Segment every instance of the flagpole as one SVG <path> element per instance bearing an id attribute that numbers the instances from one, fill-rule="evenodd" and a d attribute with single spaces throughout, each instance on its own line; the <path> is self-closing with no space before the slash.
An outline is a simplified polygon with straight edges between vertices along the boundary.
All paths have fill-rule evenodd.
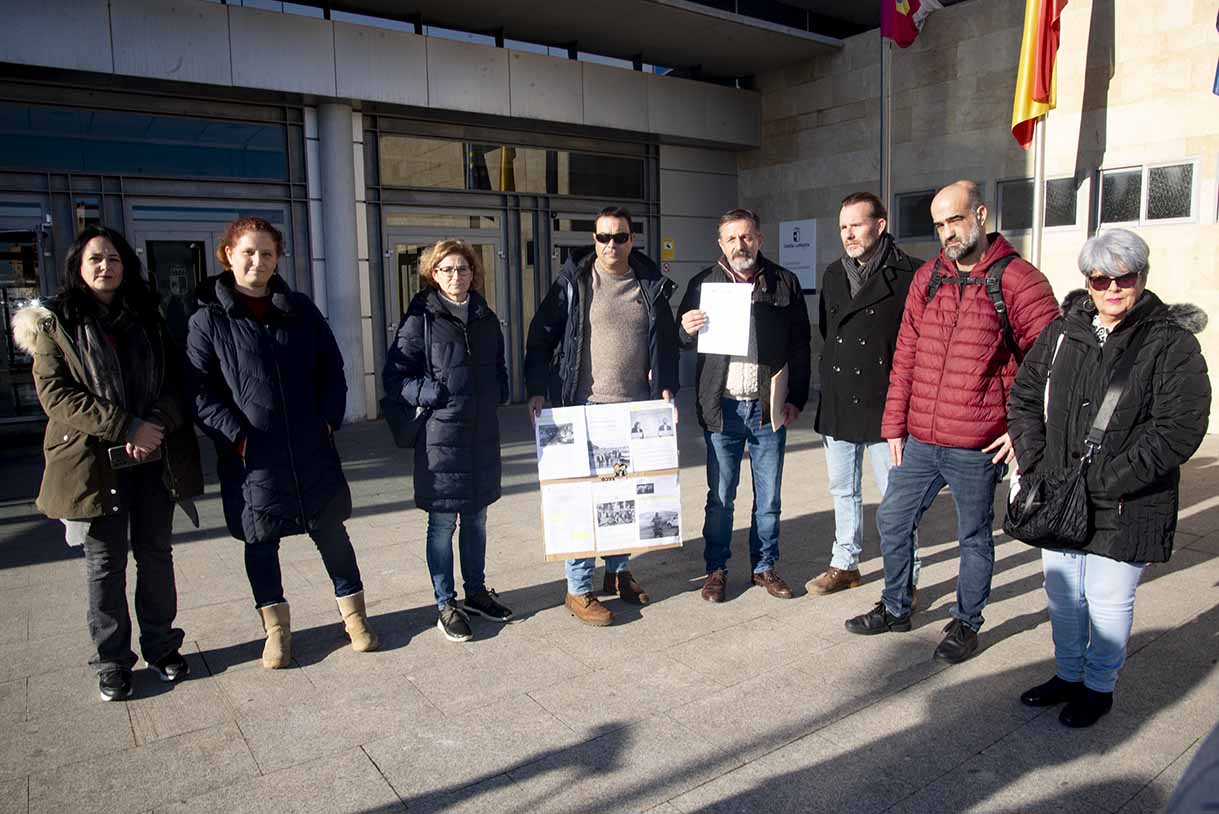
<path id="1" fill-rule="evenodd" d="M 892 184 L 892 142 L 893 138 L 892 117 L 892 41 L 882 36 L 881 41 L 882 54 L 881 63 L 882 70 L 881 87 L 882 100 L 881 119 L 880 197 L 886 208 L 891 212 Z M 889 221 L 893 222 L 891 213 Z"/>
<path id="2" fill-rule="evenodd" d="M 1030 261 L 1037 268 L 1041 267 L 1042 244 L 1045 206 L 1045 147 L 1047 114 L 1036 119 L 1034 126 L 1034 179 L 1032 237 Z"/>

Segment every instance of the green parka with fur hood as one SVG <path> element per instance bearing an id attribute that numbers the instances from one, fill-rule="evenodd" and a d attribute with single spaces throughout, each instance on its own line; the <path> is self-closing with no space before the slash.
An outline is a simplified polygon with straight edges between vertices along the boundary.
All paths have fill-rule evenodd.
<path id="1" fill-rule="evenodd" d="M 52 299 L 36 302 L 18 311 L 12 323 L 15 344 L 33 357 L 33 374 L 38 397 L 48 418 L 44 441 L 45 470 L 36 505 L 49 518 L 83 520 L 117 512 L 124 496 L 119 493 L 120 483 L 109 461 L 108 448 L 124 444 L 134 416 L 117 404 L 92 392 L 87 386 L 86 363 L 74 338 L 77 321 L 86 317 L 72 292 Z M 165 488 L 174 499 L 181 502 L 203 493 L 203 483 L 198 445 L 178 380 L 178 355 L 158 314 L 140 321 L 157 356 L 158 396 L 152 409 L 166 430 L 161 463 Z M 95 369 L 117 366 L 117 358 L 95 360 Z"/>

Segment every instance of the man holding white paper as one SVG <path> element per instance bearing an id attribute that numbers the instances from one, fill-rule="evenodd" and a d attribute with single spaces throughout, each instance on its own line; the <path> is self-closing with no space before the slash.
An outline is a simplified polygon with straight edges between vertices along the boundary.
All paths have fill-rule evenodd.
<path id="1" fill-rule="evenodd" d="M 798 418 L 807 401 L 810 379 L 810 324 L 801 286 L 795 275 L 761 255 L 762 238 L 758 216 L 748 209 L 733 209 L 720 218 L 717 237 L 723 254 L 718 262 L 693 278 L 678 310 L 678 339 L 682 349 L 700 349 L 697 365 L 697 413 L 707 446 L 708 495 L 704 526 L 706 578 L 701 597 L 710 602 L 723 602 L 733 525 L 734 503 L 745 446 L 749 445 L 754 495 L 749 544 L 752 584 L 763 586 L 775 598 L 792 598 L 792 590 L 777 573 L 782 476 L 787 426 Z M 703 309 L 703 287 L 721 284 L 739 286 L 751 303 L 743 325 L 716 326 L 716 320 L 731 319 L 731 300 L 718 291 L 710 298 L 716 305 Z M 703 352 L 700 334 L 713 331 L 721 337 L 744 336 L 743 353 Z"/>
<path id="2" fill-rule="evenodd" d="M 632 220 L 628 210 L 613 207 L 602 210 L 595 222 L 593 250 L 570 257 L 531 322 L 526 345 L 525 370 L 530 409 L 535 421 L 545 404 L 547 392 L 553 407 L 666 399 L 670 401 L 679 388 L 676 330 L 669 299 L 676 287 L 643 252 L 634 250 Z M 611 625 L 614 615 L 593 593 L 595 558 L 566 560 L 567 588 L 566 605 L 572 615 L 588 625 Z M 651 599 L 629 571 L 629 554 L 606 556 L 603 590 L 633 604 L 647 604 Z"/>

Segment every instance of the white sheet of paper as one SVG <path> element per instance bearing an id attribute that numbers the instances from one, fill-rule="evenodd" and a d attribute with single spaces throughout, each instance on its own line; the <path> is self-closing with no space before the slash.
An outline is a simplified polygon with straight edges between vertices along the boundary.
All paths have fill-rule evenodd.
<path id="1" fill-rule="evenodd" d="M 593 518 L 596 524 L 596 546 L 598 551 L 612 551 L 636 547 L 639 541 L 636 506 L 636 480 L 631 477 L 592 483 Z"/>
<path id="2" fill-rule="evenodd" d="M 698 352 L 739 356 L 747 356 L 751 315 L 752 286 L 741 283 L 704 283 L 701 288 L 699 308 L 707 314 L 707 324 L 698 334 Z"/>
<path id="3" fill-rule="evenodd" d="M 596 550 L 596 541 L 592 508 L 592 481 L 546 484 L 541 487 L 545 551 L 547 555 L 556 554 L 590 552 Z"/>
<path id="4" fill-rule="evenodd" d="M 636 509 L 639 546 L 660 545 L 680 543 L 682 538 L 681 505 L 678 478 L 675 474 L 634 479 L 636 494 Z"/>
<path id="5" fill-rule="evenodd" d="M 629 408 L 628 404 L 590 405 L 584 408 L 587 428 L 589 466 L 594 474 L 601 475 L 615 474 L 620 471 L 631 471 L 631 460 Z"/>
<path id="6" fill-rule="evenodd" d="M 629 403 L 630 449 L 632 471 L 643 471 L 675 468 L 679 467 L 675 429 L 676 419 L 672 403 L 661 400 Z"/>
<path id="7" fill-rule="evenodd" d="M 789 368 L 786 364 L 771 378 L 770 403 L 770 410 L 772 430 L 776 432 L 784 425 L 784 416 L 782 409 L 787 400 L 789 385 Z"/>
<path id="8" fill-rule="evenodd" d="M 535 441 L 538 460 L 539 480 L 547 480 L 586 477 L 590 476 L 588 446 L 588 437 L 583 407 L 566 407 L 543 410 L 535 425 Z"/>

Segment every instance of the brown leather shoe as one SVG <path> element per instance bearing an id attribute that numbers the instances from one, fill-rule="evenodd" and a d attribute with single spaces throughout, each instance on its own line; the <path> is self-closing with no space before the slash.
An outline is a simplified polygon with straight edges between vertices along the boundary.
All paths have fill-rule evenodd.
<path id="1" fill-rule="evenodd" d="M 723 603 L 724 597 L 726 586 L 726 573 L 724 569 L 718 569 L 708 574 L 701 592 L 702 599 L 714 603 Z"/>
<path id="2" fill-rule="evenodd" d="M 606 571 L 603 582 L 603 592 L 617 595 L 624 601 L 632 604 L 645 605 L 650 604 L 650 596 L 634 578 L 629 570 L 613 573 Z"/>
<path id="3" fill-rule="evenodd" d="M 830 568 L 811 581 L 806 584 L 806 588 L 810 594 L 822 595 L 834 593 L 843 590 L 861 586 L 861 577 L 858 569 L 845 570 L 830 566 Z"/>
<path id="4" fill-rule="evenodd" d="M 592 594 L 573 595 L 569 593 L 566 597 L 565 604 L 570 613 L 585 624 L 596 626 L 608 626 L 613 622 L 614 614 Z"/>
<path id="5" fill-rule="evenodd" d="M 765 587 L 767 591 L 773 598 L 789 599 L 793 597 L 793 592 L 784 580 L 772 568 L 762 572 L 752 574 L 752 584 Z"/>

